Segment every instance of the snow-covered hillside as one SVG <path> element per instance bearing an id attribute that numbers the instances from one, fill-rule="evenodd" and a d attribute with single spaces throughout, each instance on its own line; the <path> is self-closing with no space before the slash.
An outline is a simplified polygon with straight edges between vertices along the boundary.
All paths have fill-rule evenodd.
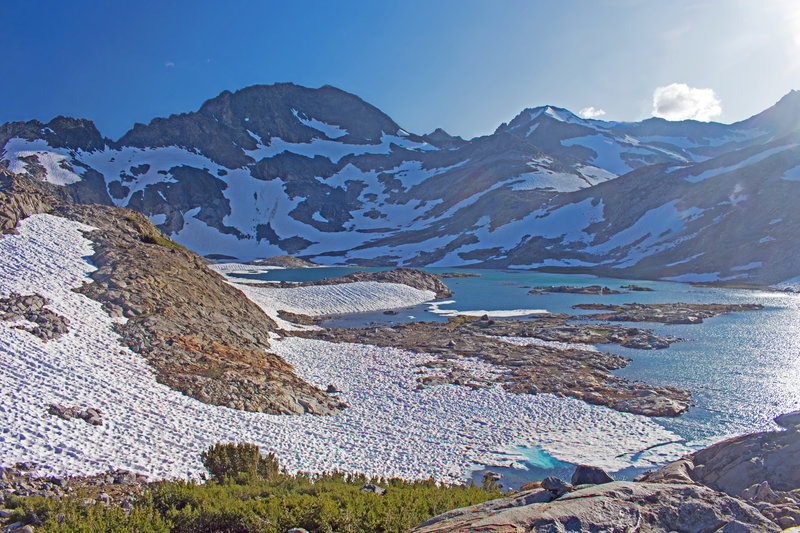
<path id="1" fill-rule="evenodd" d="M 59 118 L 46 125 L 34 121 L 0 126 L 1 164 L 59 186 L 81 201 L 103 201 L 139 210 L 177 241 L 207 256 L 249 259 L 288 253 L 326 264 L 473 266 L 588 269 L 604 274 L 689 280 L 733 280 L 771 283 L 800 274 L 800 259 L 786 251 L 787 239 L 800 228 L 787 200 L 800 192 L 796 176 L 800 93 L 792 92 L 767 111 L 734 125 L 654 119 L 629 124 L 583 119 L 564 109 L 548 106 L 525 110 L 490 135 L 465 141 L 439 130 L 422 136 L 409 133 L 377 109 L 352 95 L 331 87 L 308 89 L 288 83 L 223 93 L 193 112 L 137 125 L 117 142 L 103 138 L 90 122 Z"/>

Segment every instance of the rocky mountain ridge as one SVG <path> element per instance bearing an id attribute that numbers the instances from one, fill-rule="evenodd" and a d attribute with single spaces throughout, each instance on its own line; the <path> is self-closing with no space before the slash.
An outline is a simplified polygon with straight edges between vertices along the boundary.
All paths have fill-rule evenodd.
<path id="1" fill-rule="evenodd" d="M 0 171 L 0 220 L 5 231 L 13 231 L 18 220 L 37 213 L 47 213 L 82 222 L 98 229 L 86 233 L 94 245 L 92 282 L 74 290 L 100 302 L 111 316 L 125 316 L 129 320 L 115 326 L 123 343 L 144 357 L 155 370 L 158 381 L 205 403 L 250 411 L 278 414 L 332 414 L 346 407 L 337 399 L 297 377 L 291 365 L 270 351 L 269 339 L 279 328 L 260 308 L 205 265 L 204 259 L 167 239 L 141 214 L 119 207 L 77 204 L 50 194 L 33 181 Z M 19 297 L 8 305 L 9 310 L 21 315 Z M 20 300 L 36 303 L 36 296 Z M 41 312 L 42 300 L 33 310 Z"/>
<path id="2" fill-rule="evenodd" d="M 353 95 L 329 86 L 313 90 L 287 83 L 224 92 L 195 111 L 138 124 L 117 141 L 104 138 L 90 121 L 59 117 L 44 125 L 36 121 L 0 125 L 0 165 L 60 188 L 77 201 L 120 205 L 140 211 L 174 240 L 202 254 L 245 260 L 288 253 L 323 264 L 390 266 L 458 266 L 586 271 L 618 277 L 770 284 L 800 275 L 800 259 L 791 247 L 800 219 L 791 202 L 800 187 L 800 92 L 792 91 L 769 109 L 749 119 L 730 125 L 692 121 L 672 122 L 654 118 L 634 123 L 587 120 L 552 105 L 527 109 L 489 135 L 465 141 L 439 129 L 425 136 L 407 132 L 381 111 Z"/>

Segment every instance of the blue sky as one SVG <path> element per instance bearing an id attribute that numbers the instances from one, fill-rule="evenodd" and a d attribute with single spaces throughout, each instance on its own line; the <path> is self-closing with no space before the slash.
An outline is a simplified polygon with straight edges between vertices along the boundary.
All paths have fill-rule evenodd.
<path id="1" fill-rule="evenodd" d="M 329 84 L 354 93 L 381 109 L 407 130 L 422 134 L 439 127 L 466 138 L 489 133 L 527 107 L 550 104 L 612 120 L 641 120 L 654 114 L 654 93 L 659 95 L 658 113 L 668 118 L 695 117 L 733 123 L 767 108 L 792 89 L 800 89 L 800 2 L 789 0 L 739 1 L 535 0 L 273 1 L 227 1 L 53 2 L 5 0 L 0 46 L 3 51 L 3 81 L 0 85 L 0 122 L 32 119 L 47 120 L 59 114 L 93 119 L 103 134 L 116 139 L 137 122 L 195 109 L 218 93 L 258 83 L 289 81 L 313 87 Z"/>

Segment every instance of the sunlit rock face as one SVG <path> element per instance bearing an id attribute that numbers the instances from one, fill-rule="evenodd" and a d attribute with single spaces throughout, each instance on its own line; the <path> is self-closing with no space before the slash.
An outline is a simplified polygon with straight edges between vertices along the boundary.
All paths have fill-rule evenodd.
<path id="1" fill-rule="evenodd" d="M 175 240 L 201 253 L 247 260 L 288 253 L 326 264 L 540 268 L 586 271 L 621 277 L 773 284 L 800 274 L 800 254 L 795 253 L 792 238 L 800 228 L 800 215 L 793 204 L 800 190 L 800 93 L 793 91 L 771 108 L 747 120 L 730 125 L 656 119 L 627 123 L 582 119 L 567 110 L 550 106 L 527 109 L 489 135 L 465 141 L 438 129 L 424 136 L 407 132 L 384 113 L 353 95 L 328 86 L 313 90 L 286 83 L 222 93 L 193 112 L 138 124 L 117 141 L 104 138 L 90 121 L 58 117 L 46 125 L 35 121 L 0 125 L 1 166 L 52 184 L 79 202 L 124 205 L 142 212 Z"/>

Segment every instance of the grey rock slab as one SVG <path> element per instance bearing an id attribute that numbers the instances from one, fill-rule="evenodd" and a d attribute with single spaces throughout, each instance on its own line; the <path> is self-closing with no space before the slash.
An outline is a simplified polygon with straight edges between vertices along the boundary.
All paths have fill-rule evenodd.
<path id="1" fill-rule="evenodd" d="M 367 484 L 360 488 L 360 492 L 370 492 L 380 496 L 386 494 L 386 489 L 382 487 L 372 484 Z"/>
<path id="2" fill-rule="evenodd" d="M 571 477 L 571 481 L 572 485 L 597 484 L 608 483 L 614 481 L 612 477 L 602 469 L 598 467 L 587 465 L 578 465 Z"/>
<path id="3" fill-rule="evenodd" d="M 783 414 L 775 418 L 774 420 L 777 425 L 786 429 L 795 429 L 800 427 L 800 410 L 792 412 Z"/>
<path id="4" fill-rule="evenodd" d="M 553 476 L 549 476 L 542 480 L 542 488 L 556 493 L 568 491 L 571 487 L 568 483 L 558 478 Z"/>
<path id="5" fill-rule="evenodd" d="M 665 483 L 644 483 L 618 481 L 574 491 L 548 503 L 519 504 L 520 495 L 457 510 L 435 517 L 412 531 L 419 533 L 470 532 L 572 532 L 601 531 L 610 532 L 643 531 L 658 533 L 676 531 L 695 533 L 718 530 L 736 522 L 727 531 L 750 531 L 771 532 L 781 530 L 755 508 L 741 501 L 703 486 Z"/>

